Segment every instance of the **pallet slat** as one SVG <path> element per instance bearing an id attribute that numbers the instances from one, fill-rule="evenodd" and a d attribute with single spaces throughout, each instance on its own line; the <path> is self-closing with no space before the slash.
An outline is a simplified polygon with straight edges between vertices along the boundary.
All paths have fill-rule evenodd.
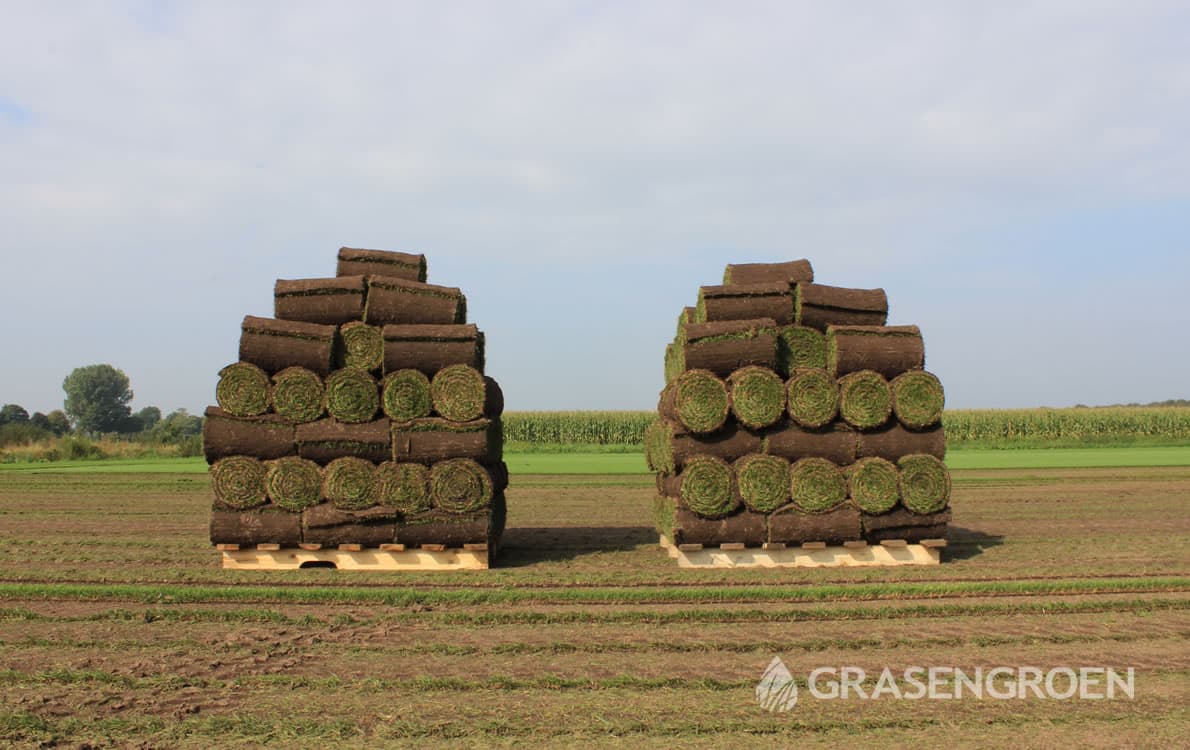
<path id="1" fill-rule="evenodd" d="M 671 558 L 676 560 L 680 568 L 773 568 L 796 567 L 872 567 L 940 564 L 940 550 L 919 544 L 856 546 L 827 546 L 821 543 L 785 548 L 747 548 L 740 550 L 726 550 L 721 547 L 704 549 L 701 545 L 675 545 L 663 535 L 660 542 Z"/>
<path id="2" fill-rule="evenodd" d="M 330 549 L 307 550 L 296 547 L 286 547 L 278 550 L 238 549 L 221 551 L 223 568 L 245 570 L 292 570 L 307 567 L 326 567 L 330 565 L 341 570 L 400 571 L 467 570 L 481 570 L 490 568 L 488 551 L 469 550 L 454 548 L 440 550 L 363 548 L 358 550 Z M 361 545 L 339 545 L 357 547 Z"/>

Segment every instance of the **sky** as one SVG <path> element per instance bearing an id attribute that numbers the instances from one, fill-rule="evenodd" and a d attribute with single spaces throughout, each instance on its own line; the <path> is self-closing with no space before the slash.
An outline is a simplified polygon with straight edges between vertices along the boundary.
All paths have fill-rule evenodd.
<path id="1" fill-rule="evenodd" d="M 699 285 L 719 283 L 725 263 L 810 259 L 821 284 L 887 290 L 891 324 L 917 324 L 926 338 L 927 367 L 942 379 L 950 408 L 1058 406 L 1190 398 L 1190 44 L 1190 5 L 1183 2 L 500 2 L 23 3 L 0 0 L 0 320 L 6 321 L 0 400 L 35 412 L 62 407 L 62 380 L 74 367 L 108 362 L 130 375 L 137 407 L 199 410 L 213 401 L 218 369 L 235 360 L 243 315 L 271 316 L 274 279 L 332 276 L 340 245 L 424 252 L 431 282 L 463 289 L 471 318 L 487 335 L 488 372 L 503 385 L 509 409 L 650 409 L 663 383 L 663 352 L 683 306 L 695 303 Z"/>

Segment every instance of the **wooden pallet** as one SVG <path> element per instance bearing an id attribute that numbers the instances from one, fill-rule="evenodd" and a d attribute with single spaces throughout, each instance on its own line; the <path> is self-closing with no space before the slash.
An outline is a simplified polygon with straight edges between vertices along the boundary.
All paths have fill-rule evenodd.
<path id="1" fill-rule="evenodd" d="M 304 568 L 331 567 L 343 570 L 386 571 L 480 570 L 489 568 L 490 556 L 487 544 L 470 544 L 460 548 L 447 548 L 442 545 L 423 545 L 409 548 L 399 544 L 385 544 L 378 548 L 368 548 L 353 544 L 343 544 L 335 548 L 324 548 L 316 544 L 303 544 L 296 547 L 284 547 L 274 544 L 260 544 L 250 548 L 232 544 L 215 545 L 222 556 L 222 568 L 227 569 L 250 570 L 290 570 Z"/>
<path id="2" fill-rule="evenodd" d="M 864 542 L 849 542 L 841 546 L 829 546 L 821 542 L 808 542 L 799 546 L 788 546 L 780 544 L 767 544 L 762 548 L 747 548 L 737 544 L 726 543 L 715 547 L 693 544 L 674 545 L 667 537 L 661 536 L 660 544 L 672 558 L 676 559 L 680 568 L 770 568 L 793 567 L 858 567 L 924 565 L 940 565 L 941 548 L 945 547 L 946 541 L 942 539 L 923 540 L 917 544 L 909 544 L 902 539 L 887 540 L 877 545 L 869 545 Z"/>

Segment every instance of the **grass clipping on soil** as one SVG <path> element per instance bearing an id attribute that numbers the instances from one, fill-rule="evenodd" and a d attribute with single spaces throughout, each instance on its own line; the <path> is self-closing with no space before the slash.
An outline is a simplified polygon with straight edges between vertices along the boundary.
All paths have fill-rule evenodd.
<path id="1" fill-rule="evenodd" d="M 406 421 L 429 416 L 432 407 L 430 379 L 417 369 L 402 369 L 387 375 L 383 381 L 382 407 L 385 414 L 395 421 Z"/>
<path id="2" fill-rule="evenodd" d="M 322 379 L 314 372 L 302 367 L 289 367 L 274 375 L 272 381 L 272 401 L 274 411 L 288 421 L 295 423 L 302 423 L 314 421 L 320 418 L 325 410 L 325 389 Z"/>
<path id="3" fill-rule="evenodd" d="M 891 381 L 892 401 L 893 411 L 899 421 L 907 427 L 921 429 L 931 427 L 941 421 L 944 404 L 944 392 L 942 384 L 936 376 L 926 371 L 910 371 L 898 376 Z"/>
<path id="4" fill-rule="evenodd" d="M 731 465 L 719 458 L 705 455 L 693 457 L 682 470 L 680 494 L 683 502 L 691 511 L 705 518 L 720 518 L 728 515 L 739 506 L 739 498 L 735 490 L 735 478 Z"/>
<path id="5" fill-rule="evenodd" d="M 266 486 L 269 499 L 277 506 L 292 512 L 297 512 L 319 503 L 321 499 L 322 476 L 318 465 L 312 461 L 297 457 L 286 457 L 267 462 Z"/>
<path id="6" fill-rule="evenodd" d="M 890 388 L 886 378 L 870 369 L 849 374 L 839 379 L 840 414 L 847 423 L 858 429 L 872 429 L 883 425 L 892 414 L 892 398 Z"/>
<path id="7" fill-rule="evenodd" d="M 898 463 L 900 470 L 899 485 L 903 505 L 912 512 L 925 515 L 939 511 L 948 506 L 951 490 L 951 480 L 948 469 L 942 461 L 933 456 L 924 454 L 916 454 L 902 457 Z"/>
<path id="8" fill-rule="evenodd" d="M 739 421 L 746 426 L 756 428 L 764 428 L 777 422 L 782 416 L 785 410 L 785 385 L 779 376 L 767 367 L 750 366 L 734 371 L 727 382 L 731 392 L 731 409 Z"/>
<path id="9" fill-rule="evenodd" d="M 737 460 L 733 465 L 739 493 L 744 503 L 750 510 L 761 513 L 768 513 L 789 503 L 791 478 L 789 461 L 776 456 L 760 454 L 750 454 Z"/>
<path id="10" fill-rule="evenodd" d="M 837 381 L 823 368 L 796 368 L 792 373 L 786 385 L 788 413 L 792 420 L 802 427 L 815 428 L 824 426 L 832 421 L 838 412 L 839 400 L 839 387 Z"/>
<path id="11" fill-rule="evenodd" d="M 322 495 L 338 508 L 344 510 L 364 510 L 376 504 L 376 467 L 371 463 L 358 457 L 340 457 L 330 462 L 323 471 Z"/>
<path id="12" fill-rule="evenodd" d="M 429 469 L 420 464 L 387 461 L 377 466 L 376 473 L 377 497 L 378 502 L 385 506 L 390 507 L 405 515 L 412 515 L 430 510 L 432 506 L 430 495 Z"/>
<path id="13" fill-rule="evenodd" d="M 381 328 L 359 321 L 352 321 L 342 325 L 339 330 L 342 347 L 343 366 L 371 371 L 379 369 L 383 365 L 384 355 L 384 340 Z"/>
<path id="14" fill-rule="evenodd" d="M 845 470 L 851 497 L 857 506 L 866 513 L 879 514 L 889 511 L 895 506 L 900 496 L 898 469 L 891 461 L 876 457 L 862 458 Z"/>
<path id="15" fill-rule="evenodd" d="M 480 510 L 490 505 L 494 492 L 490 475 L 481 465 L 472 459 L 460 458 L 437 463 L 432 466 L 430 472 L 430 493 L 433 506 L 441 510 L 452 513 L 468 513 Z"/>
<path id="16" fill-rule="evenodd" d="M 808 512 L 824 512 L 841 504 L 846 499 L 846 483 L 840 468 L 830 461 L 822 458 L 809 457 L 800 459 L 791 466 L 791 498 L 798 507 Z"/>
<path id="17" fill-rule="evenodd" d="M 367 371 L 356 368 L 344 368 L 331 373 L 326 380 L 326 401 L 328 413 L 339 421 L 346 423 L 363 423 L 372 420 L 379 409 L 379 391 L 376 381 Z"/>
<path id="18" fill-rule="evenodd" d="M 778 371 L 787 378 L 798 368 L 825 368 L 827 363 L 827 343 L 825 335 L 816 329 L 797 325 L 789 325 L 778 328 L 777 357 Z"/>
<path id="19" fill-rule="evenodd" d="M 229 456 L 214 463 L 210 468 L 212 487 L 217 502 L 223 506 L 236 510 L 246 510 L 266 503 L 265 483 L 266 471 L 264 464 L 256 458 L 245 456 Z"/>
<path id="20" fill-rule="evenodd" d="M 707 433 L 716 431 L 724 425 L 730 410 L 730 400 L 725 383 L 709 371 L 697 369 L 684 372 L 668 385 L 662 397 L 663 411 L 694 433 Z"/>
<path id="21" fill-rule="evenodd" d="M 226 412 L 234 416 L 245 417 L 260 415 L 267 411 L 270 399 L 270 383 L 268 375 L 259 367 L 247 362 L 237 362 L 224 367 L 219 373 L 219 379 L 216 389 L 217 404 Z"/>
<path id="22" fill-rule="evenodd" d="M 462 422 L 474 420 L 483 415 L 486 397 L 486 384 L 483 375 L 468 365 L 459 364 L 446 367 L 437 372 L 430 383 L 430 395 L 434 410 L 441 416 L 451 421 Z"/>

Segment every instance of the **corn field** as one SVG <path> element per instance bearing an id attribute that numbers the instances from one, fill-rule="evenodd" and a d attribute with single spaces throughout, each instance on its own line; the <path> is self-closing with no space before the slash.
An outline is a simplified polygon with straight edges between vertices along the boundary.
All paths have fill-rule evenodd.
<path id="1" fill-rule="evenodd" d="M 655 413 L 643 411 L 529 411 L 523 412 L 506 412 L 503 417 L 504 441 L 536 444 L 643 445 L 645 428 L 656 418 Z"/>

